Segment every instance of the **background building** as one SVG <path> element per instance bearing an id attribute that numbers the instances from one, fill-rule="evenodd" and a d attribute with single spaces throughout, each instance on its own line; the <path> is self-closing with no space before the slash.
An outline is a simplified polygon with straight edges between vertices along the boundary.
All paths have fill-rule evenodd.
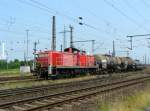
<path id="1" fill-rule="evenodd" d="M 5 47 L 5 43 L 3 42 L 0 43 L 1 44 L 0 47 L 1 47 L 0 56 L 0 60 L 6 60 Z"/>

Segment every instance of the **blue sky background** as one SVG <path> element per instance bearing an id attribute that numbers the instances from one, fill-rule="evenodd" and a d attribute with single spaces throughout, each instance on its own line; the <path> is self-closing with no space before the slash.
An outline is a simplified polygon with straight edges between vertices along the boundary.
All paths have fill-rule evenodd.
<path id="1" fill-rule="evenodd" d="M 117 55 L 122 56 L 126 56 L 127 47 L 131 46 L 128 41 L 127 35 L 142 34 L 150 34 L 150 13 L 149 15 L 150 7 L 150 1 L 146 0 L 86 0 L 0 0 L 0 41 L 5 42 L 6 46 L 5 50 L 8 52 L 8 56 L 9 60 L 17 58 L 22 60 L 24 57 L 24 50 L 26 50 L 26 29 L 29 29 L 29 57 L 33 58 L 33 41 L 39 41 L 38 50 L 45 50 L 45 48 L 50 49 L 51 45 L 51 28 L 52 16 L 54 15 L 56 16 L 57 34 L 57 50 L 60 50 L 60 46 L 63 42 L 63 35 L 59 33 L 63 30 L 64 24 L 69 31 L 69 25 L 71 24 L 74 28 L 74 40 L 88 40 L 92 39 L 96 40 L 95 53 L 107 53 L 112 50 L 112 41 L 115 40 L 116 44 L 116 51 Z M 149 37 L 138 37 L 133 39 L 133 43 L 134 49 L 130 52 L 130 56 L 136 59 L 143 60 L 143 56 L 147 55 L 147 59 L 149 59 L 150 49 L 148 48 L 150 40 L 144 39 Z M 77 43 L 74 45 L 78 48 L 83 49 L 90 53 L 91 51 L 91 43 Z M 77 23 L 79 15 L 83 17 L 83 22 L 95 28 L 83 25 L 82 26 Z M 69 47 L 69 34 L 67 34 L 67 44 Z M 36 1 L 42 3 L 43 5 L 36 4 Z"/>

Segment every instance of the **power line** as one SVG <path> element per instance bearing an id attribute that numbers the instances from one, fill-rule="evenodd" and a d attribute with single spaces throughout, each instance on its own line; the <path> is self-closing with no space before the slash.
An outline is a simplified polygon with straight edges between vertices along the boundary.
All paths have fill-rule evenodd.
<path id="1" fill-rule="evenodd" d="M 13 33 L 18 35 L 22 35 L 22 33 L 14 31 L 4 29 L 0 28 L 0 31 L 5 32 Z"/>
<path id="2" fill-rule="evenodd" d="M 149 8 L 150 8 L 150 6 L 145 0 L 141 0 L 144 5 Z"/>
<path id="3" fill-rule="evenodd" d="M 148 21 L 136 8 L 132 5 L 130 5 L 132 4 L 127 1 L 129 0 L 125 0 L 124 3 L 131 9 L 135 12 L 137 16 L 138 16 L 143 20 L 144 20 L 142 24 L 141 22 L 141 27 L 145 27 L 145 25 Z M 134 29 L 137 31 L 138 28 Z M 131 33 L 132 33 L 132 32 L 131 31 Z"/>
<path id="4" fill-rule="evenodd" d="M 43 7 L 44 8 L 51 10 L 56 13 L 53 14 L 59 15 L 65 17 L 70 20 L 74 22 L 78 22 L 77 23 L 79 22 L 75 19 L 65 14 L 58 12 L 58 11 L 51 8 L 50 8 L 44 4 L 39 2 L 35 0 L 29 0 L 32 2 L 38 5 Z"/>
<path id="5" fill-rule="evenodd" d="M 51 8 L 50 8 L 47 6 L 39 2 L 34 0 L 29 0 L 32 2 L 36 4 L 45 8 L 49 10 L 53 10 L 50 12 L 57 14 L 59 14 L 59 12 Z"/>
<path id="6" fill-rule="evenodd" d="M 65 14 L 59 12 L 53 9 L 52 9 L 45 5 L 35 0 L 29 0 L 32 2 L 43 7 L 44 8 L 51 10 L 52 10 L 56 13 L 55 14 L 65 17 L 70 20 L 76 23 L 80 23 L 79 22 L 78 20 L 71 17 Z M 82 24 L 90 28 L 97 30 L 97 28 L 93 26 L 86 23 L 84 23 Z"/>
<path id="7" fill-rule="evenodd" d="M 58 12 L 58 11 L 51 8 L 50 8 L 44 4 L 39 2 L 35 0 L 31 0 L 29 1 L 33 3 L 26 2 L 28 1 L 20 0 L 16 0 L 24 4 L 30 5 L 30 6 L 38 8 L 41 10 L 46 11 L 46 12 L 56 14 L 60 16 L 65 17 L 65 18 L 70 20 L 76 23 L 80 23 L 79 22 L 76 18 L 75 20 L 74 18 L 62 13 Z M 84 22 L 82 24 L 89 28 L 94 29 L 94 30 L 99 32 L 100 31 L 107 33 L 105 31 L 101 29 L 94 26 L 88 24 Z"/>
<path id="8" fill-rule="evenodd" d="M 48 10 L 49 9 L 42 8 L 36 5 L 23 0 L 17 0 L 18 2 L 29 5 L 36 8 L 40 8 L 39 9 L 49 13 L 54 13 Z"/>
<path id="9" fill-rule="evenodd" d="M 64 17 L 74 22 L 78 23 L 79 22 L 75 19 L 71 17 L 61 13 L 51 8 L 50 8 L 47 6 L 39 2 L 34 0 L 30 0 L 32 3 L 22 0 L 16 0 L 24 4 L 26 4 L 36 8 L 40 8 L 39 9 L 52 14 L 55 15 L 63 16 Z"/>
<path id="10" fill-rule="evenodd" d="M 149 32 L 149 30 L 148 30 L 136 21 L 132 18 L 130 17 L 121 10 L 115 6 L 115 5 L 110 2 L 106 0 L 104 0 L 105 3 L 110 6 L 118 12 L 123 16 L 129 20 L 131 22 L 136 25 L 140 28 L 143 28 L 146 32 Z M 142 26 L 143 27 L 141 27 L 141 26 Z"/>
<path id="11" fill-rule="evenodd" d="M 18 1 L 25 4 L 30 5 L 30 6 L 38 8 L 49 13 L 53 13 L 53 14 L 61 16 L 66 18 L 67 19 L 72 21 L 76 23 L 78 23 L 80 22 L 76 19 L 65 14 L 59 12 L 55 10 L 50 8 L 44 4 L 41 3 L 35 0 L 29 0 L 33 3 L 30 3 L 26 1 L 20 0 L 16 0 Z M 95 30 L 99 31 L 99 29 L 93 26 L 86 23 L 83 23 L 83 25 L 84 25 Z"/>
<path id="12" fill-rule="evenodd" d="M 145 20 L 143 21 L 146 21 L 145 17 L 133 6 L 127 1 L 129 0 L 125 0 L 123 1 L 126 5 L 127 6 L 135 12 L 136 12 L 136 14 L 141 18 Z"/>
<path id="13" fill-rule="evenodd" d="M 97 16 L 97 14 L 91 11 L 91 7 L 90 9 L 86 7 L 86 10 L 85 11 L 89 13 L 91 15 L 96 19 L 99 21 L 101 19 L 104 23 L 105 21 L 106 26 L 110 21 L 106 20 L 101 17 Z M 82 10 L 83 10 L 83 6 L 81 9 L 80 2 L 79 4 L 78 0 L 76 0 L 78 7 L 79 8 Z M 112 26 L 112 23 L 111 25 L 114 31 L 116 28 L 118 30 L 116 27 Z M 107 35 L 110 34 L 108 35 L 112 35 L 112 33 L 108 33 L 104 31 Z M 119 36 L 121 35 L 116 34 Z M 74 5 L 74 4 L 73 3 L 73 5 Z M 85 9 L 85 8 L 84 7 L 84 9 Z"/>
<path id="14" fill-rule="evenodd" d="M 9 30 L 10 28 L 10 26 L 14 24 L 19 26 L 24 27 L 22 26 L 30 27 L 30 30 L 32 27 L 32 31 L 36 31 L 37 34 L 37 32 L 40 33 L 50 34 L 49 29 L 48 31 L 45 27 L 45 24 L 40 25 L 39 23 L 34 23 L 34 25 L 28 24 L 29 23 L 25 24 L 25 20 L 24 22 L 21 18 L 20 20 L 19 18 L 19 24 L 15 24 L 18 23 L 18 20 L 16 23 L 16 19 L 14 16 L 14 20 L 10 20 L 13 18 L 10 16 L 11 17 L 9 21 L 9 17 L 6 18 L 8 19 L 4 19 L 2 23 L 0 21 L 0 25 L 8 27 Z M 41 30 L 41 26 L 43 30 L 44 28 L 44 30 L 45 31 Z M 14 21 L 15 19 L 15 23 Z M 31 23 L 31 20 L 30 21 Z"/>

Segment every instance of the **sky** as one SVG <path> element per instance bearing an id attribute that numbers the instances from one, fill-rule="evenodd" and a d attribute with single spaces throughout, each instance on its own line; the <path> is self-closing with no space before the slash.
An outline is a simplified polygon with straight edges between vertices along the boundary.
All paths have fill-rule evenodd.
<path id="1" fill-rule="evenodd" d="M 150 7 L 150 1 L 146 0 L 84 0 L 0 0 L 0 43 L 5 42 L 5 51 L 9 60 L 17 59 L 24 60 L 24 53 L 26 53 L 27 42 L 26 39 L 27 35 L 26 30 L 29 30 L 29 59 L 33 59 L 33 55 L 34 41 L 38 42 L 37 49 L 39 50 L 37 51 L 51 49 L 52 21 L 52 16 L 56 16 L 56 26 L 57 46 L 57 50 L 61 49 L 60 47 L 63 42 L 63 35 L 59 32 L 62 32 L 65 26 L 68 31 L 71 24 L 74 28 L 73 33 L 74 41 L 83 40 L 95 40 L 95 53 L 99 53 L 103 54 L 107 53 L 112 52 L 112 42 L 114 39 L 116 50 L 116 55 L 121 56 L 127 56 L 126 51 L 129 51 L 129 56 L 135 59 L 143 60 L 143 58 L 146 55 L 148 62 L 149 60 L 150 50 L 149 48 L 150 40 L 145 38 L 149 38 L 149 36 L 143 37 L 137 37 L 133 38 L 133 50 L 127 49 L 130 47 L 129 38 L 125 37 L 128 35 L 149 34 L 150 32 L 150 13 L 149 15 Z M 91 41 L 86 43 L 74 43 L 75 47 L 87 51 L 87 53 L 91 53 Z M 67 33 L 67 45 L 69 48 L 69 33 Z M 83 25 L 79 25 L 79 21 L 83 23 Z M 82 17 L 82 20 L 79 20 L 79 17 Z"/>

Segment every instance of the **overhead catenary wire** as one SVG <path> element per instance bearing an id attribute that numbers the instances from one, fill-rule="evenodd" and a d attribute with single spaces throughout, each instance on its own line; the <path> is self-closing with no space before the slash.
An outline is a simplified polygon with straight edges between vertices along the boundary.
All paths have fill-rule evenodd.
<path id="1" fill-rule="evenodd" d="M 78 20 L 74 19 L 74 18 L 62 13 L 61 13 L 58 11 L 51 8 L 50 8 L 44 4 L 39 2 L 35 0 L 29 0 L 32 2 L 38 5 L 43 7 L 44 8 L 51 10 L 57 15 L 59 15 L 65 17 L 70 20 L 78 23 Z"/>
<path id="2" fill-rule="evenodd" d="M 74 18 L 62 13 L 61 13 L 54 9 L 50 8 L 44 4 L 39 2 L 35 0 L 27 0 L 29 1 L 21 0 L 16 0 L 19 2 L 24 4 L 29 5 L 33 7 L 37 8 L 45 12 L 49 12 L 47 13 L 50 14 L 56 15 L 56 14 L 60 16 L 65 17 L 67 19 L 68 19 L 73 22 L 78 23 L 78 19 L 74 19 Z M 90 25 L 86 23 L 84 23 L 85 26 L 89 28 L 93 29 L 99 32 L 101 30 L 96 28 L 95 27 Z M 37 31 L 43 33 L 45 32 Z"/>
<path id="3" fill-rule="evenodd" d="M 133 10 L 136 14 L 137 15 L 142 19 L 145 21 L 146 21 L 145 17 L 135 8 L 132 4 L 127 1 L 129 0 L 125 0 L 123 1 L 126 5 L 126 6 Z"/>
<path id="4" fill-rule="evenodd" d="M 19 31 L 16 32 L 16 31 L 14 31 L 10 29 L 14 29 L 14 27 L 13 26 L 10 27 L 10 25 L 8 26 L 8 23 L 7 22 L 5 23 L 4 21 L 3 23 L 0 23 L 0 25 L 2 25 L 3 27 L 0 28 L 0 30 L 1 32 L 9 32 L 9 33 L 14 33 L 19 35 L 20 34 L 21 35 L 22 34 L 21 31 L 19 32 Z M 27 26 L 28 28 L 31 28 L 33 32 L 36 32 L 36 33 L 43 33 L 43 34 L 52 34 L 47 30 L 45 31 L 45 30 L 43 31 L 43 30 L 41 30 L 41 26 L 38 27 L 37 26 L 31 26 L 31 25 L 23 24 L 24 22 L 22 24 L 19 24 L 19 25 L 17 24 L 17 26 L 21 27 L 20 26 L 23 27 L 24 26 L 24 27 Z M 8 22 L 9 20 L 6 19 Z M 15 25 L 16 26 L 16 24 Z M 19 26 L 19 25 L 21 25 Z M 20 29 L 20 28 L 19 28 Z M 24 29 L 23 30 L 24 30 Z"/>
<path id="5" fill-rule="evenodd" d="M 118 30 L 118 28 L 113 25 L 112 24 L 113 23 L 110 23 L 110 21 L 98 16 L 97 15 L 96 13 L 91 10 L 91 8 L 86 7 L 86 9 L 82 6 L 81 8 L 80 4 L 78 0 L 76 0 L 77 4 L 77 7 L 81 9 L 82 10 L 84 10 L 92 16 L 95 18 L 93 19 L 97 19 L 99 22 L 100 20 L 107 25 L 108 24 L 111 24 L 111 28 L 114 30 L 112 31 Z M 105 34 L 106 34 L 110 36 L 110 35 L 114 35 L 113 31 L 111 34 L 111 32 L 105 32 L 104 30 Z M 122 36 L 118 34 L 117 34 L 117 36 Z M 97 23 L 101 24 L 100 23 L 100 22 Z M 73 3 L 73 5 L 74 5 L 74 4 Z"/>
<path id="6" fill-rule="evenodd" d="M 135 20 L 129 16 L 120 9 L 113 4 L 107 0 L 103 0 L 104 2 L 115 10 L 127 19 L 138 27 L 143 29 L 145 32 L 149 32 L 149 30 L 143 26 L 141 25 L 143 24 L 140 24 Z"/>
<path id="7" fill-rule="evenodd" d="M 64 17 L 69 20 L 75 23 L 78 23 L 79 25 L 79 23 L 78 19 L 67 15 L 59 12 L 60 11 L 55 10 L 51 8 L 50 8 L 44 4 L 35 0 L 30 0 L 30 2 L 29 2 L 22 0 L 16 0 L 18 1 L 25 4 L 29 5 L 33 7 L 38 8 L 41 10 L 45 11 L 54 15 L 58 15 Z M 96 27 L 91 25 L 84 22 L 83 25 L 84 25 L 97 31 L 104 31 Z"/>
<path id="8" fill-rule="evenodd" d="M 49 13 L 50 14 L 51 13 L 53 15 L 52 13 L 54 12 L 52 12 L 47 9 L 43 8 L 39 6 L 26 1 L 22 0 L 16 0 L 21 3 L 26 4 L 39 9 Z"/>
<path id="9" fill-rule="evenodd" d="M 150 8 L 150 4 L 148 4 L 145 0 L 141 0 L 142 3 L 148 8 Z"/>
<path id="10" fill-rule="evenodd" d="M 48 14 L 54 15 L 58 15 L 66 18 L 74 22 L 78 23 L 79 22 L 75 19 L 71 17 L 61 13 L 55 10 L 50 8 L 42 3 L 39 2 L 35 0 L 30 0 L 30 2 L 28 1 L 20 0 L 16 0 L 24 4 L 26 4 L 39 9 L 45 11 L 43 12 L 48 12 Z"/>
<path id="11" fill-rule="evenodd" d="M 136 8 L 135 6 L 131 4 L 132 3 L 127 0 L 122 1 L 126 4 L 126 8 L 127 7 L 133 11 L 139 18 L 142 18 L 140 19 L 144 21 L 141 23 L 141 27 L 145 27 L 145 25 L 148 21 L 146 17 L 142 15 L 144 14 L 140 13 L 141 12 L 137 9 Z M 133 30 L 137 30 L 136 31 L 140 28 L 138 27 Z M 134 33 L 132 31 L 129 33 Z"/>

